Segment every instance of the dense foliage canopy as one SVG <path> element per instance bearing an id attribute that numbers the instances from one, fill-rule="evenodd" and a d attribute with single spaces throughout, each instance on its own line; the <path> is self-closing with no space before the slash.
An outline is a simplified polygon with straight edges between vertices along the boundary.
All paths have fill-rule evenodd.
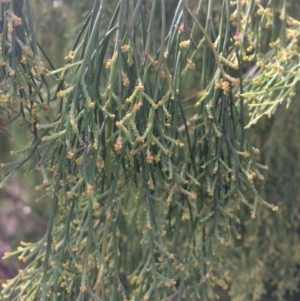
<path id="1" fill-rule="evenodd" d="M 209 300 L 226 291 L 235 300 L 259 300 L 269 290 L 273 290 L 278 298 L 283 298 L 287 292 L 297 290 L 300 240 L 296 231 L 289 232 L 298 224 L 298 208 L 293 212 L 288 202 L 278 211 L 278 199 L 268 198 L 268 186 L 264 183 L 267 167 L 263 162 L 275 160 L 271 155 L 266 159 L 253 144 L 254 139 L 261 145 L 272 133 L 250 136 L 251 127 L 264 116 L 271 117 L 281 105 L 289 107 L 296 94 L 299 76 L 299 48 L 300 22 L 292 9 L 285 0 L 271 1 L 250 0 L 238 1 L 164 1 L 115 1 L 95 0 L 82 20 L 75 15 L 65 22 L 73 31 L 67 44 L 73 42 L 65 56 L 65 64 L 56 68 L 49 55 L 49 39 L 35 27 L 29 0 L 1 1 L 0 114 L 10 124 L 22 122 L 28 143 L 14 152 L 17 161 L 1 164 L 7 172 L 0 185 L 4 188 L 16 172 L 26 165 L 29 174 L 39 171 L 42 181 L 37 187 L 40 202 L 52 203 L 46 234 L 37 242 L 22 242 L 16 251 L 6 254 L 4 258 L 16 256 L 27 265 L 16 277 L 3 284 L 2 300 Z M 86 11 L 89 4 L 65 1 L 64 6 L 72 5 L 75 12 Z M 44 16 L 37 13 L 41 8 L 33 6 L 38 19 Z M 45 18 L 46 25 L 51 19 L 50 13 Z M 279 224 L 281 228 L 277 234 L 273 232 Z M 44 43 L 39 44 L 39 34 Z M 285 251 L 283 258 L 277 255 Z"/>

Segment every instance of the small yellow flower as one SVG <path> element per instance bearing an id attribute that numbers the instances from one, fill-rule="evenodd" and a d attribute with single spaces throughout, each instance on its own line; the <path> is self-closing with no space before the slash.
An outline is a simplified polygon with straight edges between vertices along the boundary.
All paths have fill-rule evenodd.
<path id="1" fill-rule="evenodd" d="M 188 59 L 187 60 L 187 64 L 189 69 L 196 69 L 196 65 L 192 60 Z"/>
<path id="2" fill-rule="evenodd" d="M 153 164 L 154 158 L 154 156 L 148 151 L 147 153 L 146 160 L 148 164 Z"/>
<path id="3" fill-rule="evenodd" d="M 221 85 L 222 91 L 223 89 L 224 94 L 228 94 L 230 90 L 230 83 L 227 81 L 222 81 Z"/>
<path id="4" fill-rule="evenodd" d="M 86 190 L 88 195 L 92 195 L 94 192 L 94 187 L 92 185 L 88 184 L 86 188 Z"/>
<path id="5" fill-rule="evenodd" d="M 119 152 L 123 147 L 123 140 L 121 136 L 119 136 L 116 140 L 114 147 L 117 152 Z"/>
<path id="6" fill-rule="evenodd" d="M 126 44 L 121 46 L 121 51 L 123 52 L 127 52 L 130 48 L 130 46 Z"/>
<path id="7" fill-rule="evenodd" d="M 123 84 L 126 88 L 129 88 L 130 84 L 130 80 L 129 79 L 126 75 L 127 74 L 123 74 L 123 80 L 122 78 Z"/>
<path id="8" fill-rule="evenodd" d="M 128 59 L 127 62 L 128 66 L 131 67 L 134 63 L 133 59 Z"/>
<path id="9" fill-rule="evenodd" d="M 190 44 L 190 40 L 186 40 L 181 42 L 180 41 L 179 47 L 180 49 L 187 48 Z"/>
<path id="10" fill-rule="evenodd" d="M 66 61 L 70 61 L 74 59 L 75 55 L 75 52 L 74 51 L 70 51 L 66 57 L 65 58 Z"/>
<path id="11" fill-rule="evenodd" d="M 143 85 L 139 84 L 141 85 L 136 86 L 135 89 L 139 91 L 144 92 L 145 89 Z"/>

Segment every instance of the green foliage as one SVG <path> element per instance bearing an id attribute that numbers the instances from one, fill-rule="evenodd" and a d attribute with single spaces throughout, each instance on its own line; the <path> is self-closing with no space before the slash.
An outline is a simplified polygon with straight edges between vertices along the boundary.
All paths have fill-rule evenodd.
<path id="1" fill-rule="evenodd" d="M 8 170 L 1 187 L 24 165 L 28 165 L 28 173 L 39 170 L 44 181 L 38 188 L 52 204 L 46 235 L 36 243 L 22 242 L 20 248 L 4 257 L 15 255 L 28 266 L 6 283 L 2 292 L 3 300 L 150 300 L 215 299 L 215 285 L 229 291 L 234 300 L 258 300 L 265 291 L 263 265 L 255 265 L 249 259 L 256 260 L 257 252 L 247 252 L 247 244 L 238 243 L 250 217 L 268 218 L 278 207 L 265 201 L 257 191 L 256 181 L 265 179 L 261 171 L 267 168 L 256 161 L 258 150 L 251 143 L 248 128 L 264 115 L 271 115 L 284 100 L 289 105 L 298 80 L 299 51 L 297 44 L 300 22 L 287 15 L 285 0 L 263 6 L 257 1 L 227 2 L 212 8 L 212 1 L 190 4 L 186 1 L 179 1 L 171 5 L 162 1 L 120 1 L 116 6 L 97 0 L 79 30 L 73 46 L 65 59 L 68 64 L 55 70 L 51 61 L 36 39 L 29 0 L 13 2 L 1 5 L 2 20 L 1 61 L 1 109 L 10 121 L 23 120 L 31 142 L 16 153 L 24 155 L 19 161 L 2 164 Z M 278 295 L 283 296 L 287 288 L 278 280 Z M 227 251 L 237 255 L 227 258 Z M 247 124 L 248 108 L 251 121 Z M 259 204 L 266 206 L 268 211 L 263 210 Z M 165 11 L 172 11 L 172 19 Z M 239 268 L 244 261 L 243 272 Z M 40 54 L 46 59 L 43 64 Z M 270 34 L 270 41 L 264 38 Z"/>
<path id="2" fill-rule="evenodd" d="M 268 210 L 261 208 L 258 212 L 256 222 L 252 224 L 244 220 L 242 243 L 234 249 L 229 250 L 228 255 L 232 256 L 234 264 L 230 263 L 234 279 L 241 279 L 238 281 L 234 281 L 231 288 L 231 294 L 240 297 L 236 300 L 261 300 L 261 293 L 272 295 L 274 300 L 298 300 L 299 296 L 292 297 L 294 291 L 298 291 L 299 277 L 299 251 L 300 247 L 299 232 L 299 183 L 300 176 L 299 171 L 300 162 L 298 152 L 300 145 L 298 140 L 300 127 L 299 122 L 299 97 L 297 97 L 292 105 L 293 109 L 285 111 L 283 107 L 277 111 L 275 120 L 270 128 L 270 121 L 258 124 L 256 139 L 256 143 L 263 145 L 261 159 L 268 164 L 269 168 L 265 181 L 260 189 L 264 198 L 276 202 L 279 206 L 279 214 L 273 214 Z M 291 292 L 290 296 L 286 297 L 287 291 Z"/>

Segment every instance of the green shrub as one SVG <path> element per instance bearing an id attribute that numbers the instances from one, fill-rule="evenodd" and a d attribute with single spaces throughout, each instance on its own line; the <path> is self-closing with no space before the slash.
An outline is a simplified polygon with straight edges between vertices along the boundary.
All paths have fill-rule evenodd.
<path id="1" fill-rule="evenodd" d="M 43 182 L 38 188 L 52 204 L 47 231 L 40 241 L 32 243 L 21 242 L 20 248 L 4 257 L 15 255 L 28 266 L 6 283 L 1 293 L 3 300 L 181 300 L 215 299 L 217 286 L 229 291 L 234 300 L 258 300 L 267 289 L 260 279 L 247 274 L 246 264 L 242 271 L 236 269 L 248 253 L 236 254 L 246 220 L 256 217 L 260 203 L 276 212 L 279 207 L 265 201 L 257 191 L 256 181 L 264 180 L 263 170 L 268 168 L 255 160 L 260 151 L 251 144 L 248 128 L 265 115 L 271 116 L 283 101 L 289 106 L 297 84 L 299 56 L 298 41 L 300 22 L 288 15 L 285 1 L 270 2 L 264 6 L 258 1 L 223 2 L 214 7 L 212 2 L 176 1 L 171 5 L 166 1 L 122 1 L 118 3 L 95 0 L 91 11 L 81 25 L 72 48 L 65 58 L 67 64 L 57 70 L 36 40 L 29 0 L 12 2 L 0 4 L 3 11 L 8 9 L 6 21 L 2 22 L 1 59 L 1 108 L 11 121 L 23 120 L 24 130 L 31 140 L 23 149 L 14 152 L 24 155 L 19 161 L 2 164 L 8 170 L 1 187 L 26 163 L 30 172 L 40 171 Z M 239 280 L 245 285 L 244 294 L 240 291 Z"/>

